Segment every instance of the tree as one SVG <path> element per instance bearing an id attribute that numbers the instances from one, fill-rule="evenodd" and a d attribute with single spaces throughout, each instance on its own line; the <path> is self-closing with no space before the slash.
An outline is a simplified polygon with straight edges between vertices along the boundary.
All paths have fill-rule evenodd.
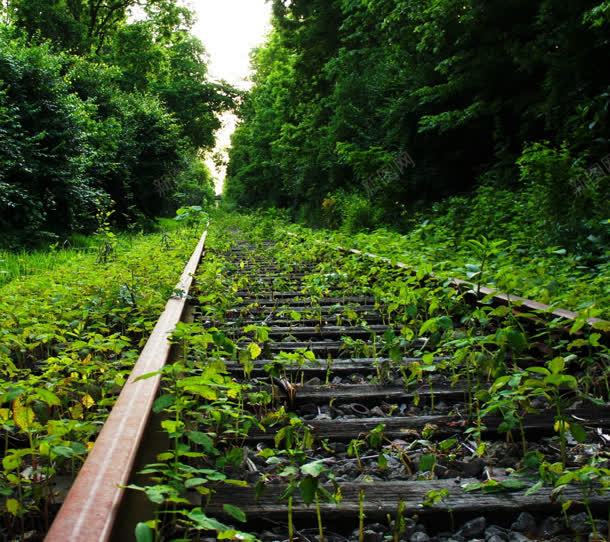
<path id="1" fill-rule="evenodd" d="M 93 49 L 99 52 L 110 35 L 119 27 L 126 22 L 129 10 L 141 4 L 140 0 L 9 0 L 9 9 L 13 21 L 16 25 L 25 29 L 30 37 L 38 36 L 52 41 L 73 52 L 83 53 Z"/>
<path id="2" fill-rule="evenodd" d="M 146 224 L 186 203 L 199 204 L 212 201 L 214 192 L 211 176 L 201 163 L 200 155 L 214 145 L 214 131 L 220 127 L 219 114 L 232 106 L 237 93 L 227 84 L 209 81 L 203 44 L 190 34 L 194 15 L 175 0 L 124 1 L 112 0 L 12 0 L 2 13 L 14 24 L 0 26 L 0 133 L 7 142 L 0 151 L 0 226 L 4 235 L 1 244 L 34 243 L 74 232 L 94 229 L 98 212 L 114 207 L 113 220 L 121 226 L 136 222 Z M 138 5 L 142 10 L 142 20 L 127 21 L 128 10 Z"/>
<path id="3" fill-rule="evenodd" d="M 319 220 L 324 202 L 341 201 L 348 205 L 369 200 L 369 213 L 395 225 L 404 217 L 452 195 L 470 193 L 479 186 L 491 184 L 517 192 L 525 190 L 516 162 L 532 143 L 545 141 L 559 153 L 564 143 L 576 165 L 599 163 L 610 151 L 610 87 L 607 74 L 597 66 L 605 65 L 610 55 L 607 2 L 591 0 L 530 2 L 526 0 L 298 0 L 274 2 L 274 32 L 269 42 L 254 58 L 255 85 L 241 108 L 242 123 L 234 138 L 226 193 L 239 204 L 260 205 L 271 203 L 295 209 L 295 216 L 306 215 L 313 223 Z M 596 206 L 579 204 L 582 210 L 571 212 L 571 222 L 595 222 Z M 553 177 L 559 192 L 573 191 L 569 170 Z M 407 151 L 416 166 L 395 167 Z M 555 162 L 536 154 L 548 166 Z"/>
<path id="4" fill-rule="evenodd" d="M 14 239 L 20 236 L 27 238 L 33 234 L 49 238 L 61 231 L 78 227 L 80 213 L 94 215 L 103 198 L 103 192 L 97 189 L 88 176 L 83 158 L 88 152 L 86 132 L 87 128 L 87 110 L 85 104 L 70 94 L 69 88 L 62 76 L 62 58 L 51 54 L 48 46 L 26 47 L 21 39 L 12 39 L 9 32 L 2 30 L 0 45 L 0 131 L 3 135 L 3 144 L 0 149 L 0 226 L 5 235 Z"/>

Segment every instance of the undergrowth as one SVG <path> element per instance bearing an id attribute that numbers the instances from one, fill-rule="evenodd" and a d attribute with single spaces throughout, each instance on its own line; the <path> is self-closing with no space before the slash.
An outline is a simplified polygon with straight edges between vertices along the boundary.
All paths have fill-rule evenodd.
<path id="1" fill-rule="evenodd" d="M 109 232 L 93 241 L 90 251 L 62 250 L 45 254 L 13 257 L 18 269 L 13 280 L 0 288 L 0 422 L 2 469 L 0 473 L 1 514 L 3 527 L 22 534 L 46 530 L 52 518 L 56 479 L 61 476 L 72 478 L 82 464 L 159 315 L 172 292 L 203 228 L 184 226 L 169 233 L 115 237 Z"/>
<path id="2" fill-rule="evenodd" d="M 270 261 L 289 274 L 313 262 L 313 271 L 305 271 L 302 298 L 311 300 L 311 310 L 300 314 L 278 305 L 272 311 L 295 320 L 316 318 L 315 301 L 326 296 L 373 295 L 376 309 L 391 328 L 369 342 L 341 338 L 346 356 L 374 358 L 377 371 L 371 383 L 384 386 L 397 371 L 407 392 L 428 382 L 431 391 L 436 373 L 468 391 L 459 419 L 468 418 L 463 435 L 445 440 L 434 423 L 417 430 L 408 451 L 397 453 L 388 442 L 383 424 L 349 442 L 348 457 L 364 472 L 362 449 L 378 458 L 374 467 L 386 471 L 388 459 L 403 461 L 416 481 L 440 479 L 435 465 L 460 457 L 494 463 L 494 448 L 503 440 L 517 444 L 518 461 L 505 480 L 490 479 L 461 485 L 463 491 L 488 493 L 524 491 L 529 495 L 551 487 L 554 497 L 562 501 L 564 513 L 574 504 L 561 496 L 565 490 L 577 487 L 587 512 L 592 495 L 606 495 L 610 486 L 610 471 L 604 452 L 573 461 L 574 447 L 592 442 L 593 432 L 570 415 L 569 409 L 577 405 L 606 406 L 608 390 L 607 349 L 600 341 L 609 326 L 599 323 L 588 329 L 582 317 L 565 333 L 565 323 L 556 319 L 542 328 L 533 324 L 534 315 L 484 303 L 474 307 L 448 283 L 431 278 L 424 270 L 414 273 L 391 266 L 374 264 L 366 255 L 344 255 L 322 239 L 339 240 L 335 236 L 289 226 L 273 218 L 257 216 L 225 216 L 214 219 L 206 256 L 197 274 L 199 290 L 194 293 L 199 316 L 191 324 L 179 324 L 172 337 L 181 355 L 162 370 L 162 392 L 153 406 L 171 445 L 137 474 L 143 477 L 129 488 L 144 493 L 152 503 L 153 515 L 136 529 L 137 540 L 195 539 L 215 532 L 217 540 L 258 540 L 257 535 L 242 532 L 252 518 L 225 496 L 253 489 L 258 497 L 280 486 L 280 498 L 286 506 L 288 536 L 280 539 L 296 540 L 292 506 L 299 500 L 316 510 L 318 540 L 324 540 L 325 528 L 321 505 L 341 505 L 342 493 L 332 462 L 324 462 L 335 453 L 327 439 L 320 439 L 298 410 L 285 405 L 274 381 L 289 379 L 289 366 L 295 374 L 291 386 L 303 385 L 303 378 L 294 368 L 320 363 L 310 350 L 270 354 L 269 346 L 277 346 L 265 322 L 235 327 L 234 323 L 259 308 L 256 293 L 267 286 L 255 280 Z M 554 446 L 545 456 L 525 437 L 524 427 L 531 415 L 542 412 L 550 416 Z M 479 263 L 479 282 L 484 280 L 488 264 L 504 250 L 502 243 L 470 243 Z M 275 436 L 266 444 L 252 445 L 247 438 L 259 430 Z M 500 417 L 497 440 L 484 433 L 490 416 Z M 440 492 L 422 495 L 422 506 L 432 506 L 448 496 Z M 263 360 L 267 377 L 252 376 L 255 363 Z M 338 316 L 348 322 L 359 316 L 344 306 Z M 249 245 L 251 256 L 232 251 Z M 289 229 L 300 231 L 298 240 L 287 235 Z M 396 526 L 405 518 L 399 505 Z M 335 360 L 327 359 L 329 374 Z M 252 469 L 253 461 L 266 469 Z M 367 496 L 360 494 L 361 508 Z M 397 526 L 394 540 L 401 539 Z"/>
<path id="3" fill-rule="evenodd" d="M 353 232 L 342 230 L 314 230 L 296 224 L 291 227 L 292 231 L 304 234 L 348 248 L 355 248 L 367 251 L 402 262 L 418 270 L 431 272 L 443 278 L 458 278 L 486 285 L 512 295 L 516 295 L 577 312 L 587 311 L 590 315 L 610 319 L 610 250 L 597 245 L 586 253 L 570 250 L 558 245 L 544 246 L 529 244 L 522 238 L 506 238 L 496 235 L 485 236 L 472 230 L 465 230 L 459 235 L 448 224 L 450 218 L 444 216 L 422 221 L 405 235 L 384 227 L 365 232 Z M 477 243 L 490 246 L 495 242 L 500 245 L 486 261 L 484 270 L 480 268 L 481 260 L 476 247 Z"/>

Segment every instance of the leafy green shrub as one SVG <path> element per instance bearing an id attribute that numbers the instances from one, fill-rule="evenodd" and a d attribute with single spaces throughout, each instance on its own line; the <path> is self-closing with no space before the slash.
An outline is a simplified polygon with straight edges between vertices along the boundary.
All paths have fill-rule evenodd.
<path id="1" fill-rule="evenodd" d="M 383 211 L 367 198 L 357 192 L 349 193 L 342 191 L 338 191 L 328 196 L 323 202 L 322 205 L 324 221 L 328 227 L 340 227 L 348 233 L 371 230 L 380 225 Z"/>
<path id="2" fill-rule="evenodd" d="M 49 45 L 31 46 L 7 28 L 2 28 L 0 43 L 0 128 L 4 141 L 0 153 L 0 244 L 6 246 L 55 241 L 59 236 L 71 231 L 92 231 L 96 228 L 95 216 L 114 205 L 116 223 L 124 225 L 135 222 L 150 223 L 153 218 L 167 212 L 171 214 L 186 200 L 202 197 L 197 203 L 210 196 L 209 177 L 200 165 L 193 164 L 191 147 L 182 134 L 182 128 L 158 97 L 150 94 L 122 91 L 119 87 L 119 74 L 116 69 L 64 54 L 56 54 Z M 162 194 L 161 179 L 178 177 L 185 167 L 191 170 L 178 180 L 183 185 L 178 198 L 175 189 Z"/>
<path id="3" fill-rule="evenodd" d="M 181 135 L 179 126 L 173 117 L 164 107 L 158 98 L 145 94 L 133 93 L 119 97 L 118 101 L 122 131 L 117 154 L 125 169 L 122 187 L 115 193 L 109 192 L 117 204 L 117 212 L 131 218 L 139 211 L 146 217 L 151 219 L 162 214 L 163 208 L 163 194 L 159 184 L 165 177 L 178 173 L 183 163 L 181 150 L 186 144 Z"/>
<path id="4" fill-rule="evenodd" d="M 556 148 L 545 142 L 532 144 L 526 147 L 522 155 L 517 161 L 521 173 L 522 191 L 518 200 L 530 220 L 540 245 L 558 243 L 568 247 L 586 249 L 587 240 L 597 235 L 603 236 L 609 242 L 608 231 L 601 222 L 608 217 L 608 203 L 610 196 L 610 178 L 602 169 L 586 171 L 587 156 L 574 160 L 566 145 Z"/>
<path id="5" fill-rule="evenodd" d="M 510 11 L 480 0 L 463 4 L 446 0 L 417 4 L 417 10 L 406 0 L 387 2 L 330 2 L 326 0 L 295 0 L 277 8 L 269 41 L 254 55 L 254 86 L 244 99 L 239 127 L 230 154 L 227 196 L 242 206 L 282 205 L 308 224 L 336 227 L 343 222 L 343 209 L 351 217 L 348 229 L 367 228 L 378 220 L 369 220 L 365 204 L 330 202 L 338 190 L 366 192 L 368 179 L 383 179 L 373 187 L 376 201 L 372 206 L 384 208 L 383 222 L 401 228 L 414 215 L 451 196 L 459 196 L 465 207 L 462 217 L 453 200 L 446 206 L 459 230 L 473 230 L 464 237 L 482 235 L 524 241 L 527 237 L 538 246 L 560 243 L 588 252 L 589 236 L 601 237 L 599 222 L 607 218 L 608 188 L 599 186 L 574 193 L 579 175 L 609 154 L 610 96 L 606 74 L 589 66 L 603 65 L 610 49 L 607 34 L 610 9 L 607 1 L 562 3 L 560 10 L 551 2 L 514 2 Z M 396 175 L 383 175 L 398 150 L 406 150 L 413 161 Z M 490 194 L 473 195 L 480 183 L 487 187 Z M 496 189 L 499 200 L 497 211 L 491 194 Z M 523 146 L 544 138 L 551 143 L 536 143 Z"/>
<path id="6" fill-rule="evenodd" d="M 173 215 L 178 206 L 203 203 L 213 195 L 207 172 L 193 162 L 199 151 L 214 146 L 214 131 L 220 127 L 219 112 L 231 107 L 236 93 L 229 85 L 209 81 L 204 45 L 190 33 L 194 21 L 190 9 L 172 2 L 142 2 L 143 18 L 135 22 L 128 19 L 129 9 L 139 3 L 134 0 L 111 6 L 98 2 L 74 2 L 35 0 L 15 0 L 0 8 L 0 137 L 3 143 L 0 153 L 0 246 L 32 245 L 53 242 L 70 233 L 95 231 L 97 214 L 115 208 L 114 225 L 151 228 L 160 214 Z"/>
<path id="7" fill-rule="evenodd" d="M 190 226 L 192 226 L 206 222 L 209 218 L 208 215 L 201 206 L 191 206 L 187 207 L 184 207 L 177 210 L 175 219 L 179 222 L 183 222 Z"/>
<path id="8" fill-rule="evenodd" d="M 3 143 L 0 149 L 0 242 L 5 245 L 28 241 L 33 237 L 51 239 L 61 231 L 80 228 L 80 216 L 95 213 L 104 194 L 87 175 L 85 159 L 89 151 L 86 136 L 88 113 L 86 105 L 72 94 L 62 74 L 62 57 L 52 53 L 48 46 L 27 47 L 21 38 L 14 37 L 8 29 L 0 29 L 0 123 Z"/>

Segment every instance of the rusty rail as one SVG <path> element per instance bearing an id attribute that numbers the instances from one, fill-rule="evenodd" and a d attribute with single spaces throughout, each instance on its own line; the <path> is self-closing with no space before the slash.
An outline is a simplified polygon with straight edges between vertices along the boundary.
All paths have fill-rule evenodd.
<path id="1" fill-rule="evenodd" d="M 169 336 L 183 317 L 194 275 L 203 255 L 207 236 L 207 230 L 202 236 L 181 277 L 176 289 L 177 294 L 170 299 L 149 338 L 131 374 L 99 435 L 93 448 L 70 490 L 46 538 L 45 542 L 103 542 L 109 540 L 125 491 L 124 486 L 128 483 L 147 425 L 160 383 L 160 375 L 138 381 L 139 376 L 160 371 L 169 359 L 171 347 Z"/>
<path id="2" fill-rule="evenodd" d="M 481 286 L 477 290 L 480 298 L 491 297 L 493 301 L 499 304 L 511 304 L 531 310 L 546 313 L 555 317 L 562 318 L 567 320 L 574 321 L 579 317 L 578 313 L 564 309 L 558 308 L 522 297 L 514 295 L 510 295 L 485 286 Z M 388 258 L 354 249 L 346 249 L 340 246 L 340 250 L 349 252 L 356 255 L 362 255 L 372 259 L 376 259 L 403 269 L 413 271 L 413 268 L 401 262 L 395 262 Z M 475 287 L 471 282 L 461 279 L 449 278 L 450 284 L 459 290 L 471 290 Z M 604 320 L 597 318 L 588 318 L 587 323 L 591 325 L 598 323 L 604 322 Z M 439 279 L 439 277 L 432 275 L 433 278 Z"/>
<path id="3" fill-rule="evenodd" d="M 570 321 L 574 321 L 579 317 L 578 313 L 564 309 L 558 308 L 522 297 L 503 293 L 499 291 L 482 285 L 478 290 L 480 298 L 491 297 L 494 302 L 498 304 L 504 305 L 508 303 L 534 311 L 543 312 L 558 318 L 562 318 Z M 327 245 L 335 248 L 341 251 L 383 262 L 408 271 L 414 273 L 414 268 L 407 264 L 393 260 L 390 258 L 367 252 L 356 249 L 350 249 L 327 242 L 318 240 L 317 243 Z M 447 279 L 452 286 L 459 290 L 471 290 L 475 287 L 471 282 L 460 279 L 450 278 Z M 607 323 L 606 321 L 598 318 L 589 318 L 586 322 L 590 325 L 601 323 Z M 290 237 L 299 237 L 297 233 L 287 232 Z M 442 280 L 441 278 L 433 274 L 428 275 L 433 279 Z"/>

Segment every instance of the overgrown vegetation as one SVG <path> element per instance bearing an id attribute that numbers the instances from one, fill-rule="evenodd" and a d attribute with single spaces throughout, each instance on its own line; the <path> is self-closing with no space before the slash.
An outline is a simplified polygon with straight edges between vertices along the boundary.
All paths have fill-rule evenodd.
<path id="1" fill-rule="evenodd" d="M 359 540 L 365 530 L 364 506 L 376 483 L 400 479 L 419 485 L 431 480 L 452 480 L 457 465 L 477 464 L 477 481 L 462 482 L 463 492 L 521 492 L 533 495 L 545 489 L 562 502 L 567 531 L 573 535 L 567 513 L 579 503 L 586 507 L 590 529 L 604 539 L 589 503 L 594 496 L 608 494 L 610 478 L 607 455 L 596 442 L 595 432 L 579 421 L 575 408 L 598 408 L 608 405 L 607 347 L 600 342 L 608 323 L 586 327 L 583 314 L 566 334 L 565 321 L 538 326 L 530 314 L 484 302 L 475 306 L 444 281 L 372 261 L 366 256 L 342 254 L 305 229 L 299 231 L 299 239 L 291 238 L 285 225 L 269 217 L 216 217 L 209 242 L 210 248 L 197 276 L 201 289 L 195 323 L 179 325 L 172 339 L 180 348 L 180 357 L 163 370 L 163 391 L 155 403 L 155 411 L 164 413 L 161 424 L 171 443 L 129 488 L 146 493 L 156 514 L 137 528 L 138 540 L 188 538 L 214 533 L 219 540 L 302 540 L 292 509 L 299 502 L 315 510 L 316 540 L 324 540 L 326 528 L 322 507 L 334 503 L 341 509 L 342 487 L 356 479 L 371 484 L 359 493 Z M 334 419 L 339 427 L 357 417 L 370 424 L 368 407 L 331 401 L 311 413 L 305 404 L 290 406 L 289 385 L 279 394 L 277 382 L 290 380 L 297 396 L 309 386 L 304 381 L 304 369 L 321 369 L 332 375 L 335 363 L 362 357 L 373 358 L 376 371 L 352 374 L 333 386 L 346 390 L 356 381 L 389 389 L 398 382 L 412 398 L 408 414 L 390 400 L 383 403 L 382 417 L 426 415 L 427 424 L 399 430 L 400 439 L 390 437 L 383 422 L 355 436 L 348 444 L 317 435 L 309 420 Z M 343 303 L 327 306 L 323 317 L 318 303 L 323 297 L 344 299 L 360 295 L 374 295 L 375 309 L 388 329 L 361 341 L 343 337 L 340 351 L 346 359 L 319 359 L 311 350 L 290 350 L 290 334 L 276 342 L 270 332 L 277 332 L 278 318 L 296 327 L 317 320 L 314 334 L 345 320 L 367 330 L 366 311 Z M 242 526 L 250 518 L 226 495 L 238 495 L 241 490 L 263 498 L 270 492 L 287 507 L 284 527 L 275 538 L 242 532 Z M 260 311 L 268 284 L 260 280 L 271 263 L 282 272 L 304 272 L 299 292 Z M 386 539 L 401 540 L 410 519 L 401 500 L 388 525 Z M 436 402 L 433 388 L 463 390 L 464 399 L 449 407 Z M 446 489 L 421 494 L 421 507 L 433 507 L 450 497 Z M 541 414 L 548 416 L 548 438 L 527 424 Z M 493 257 L 495 247 L 479 243 L 479 256 Z M 276 276 L 278 293 L 295 287 Z M 287 306 L 297 299 L 303 303 L 301 313 Z M 563 493 L 577 488 L 577 497 L 563 498 Z M 202 505 L 191 504 L 197 494 Z"/>
<path id="2" fill-rule="evenodd" d="M 579 253 L 567 250 L 560 245 L 536 247 L 528 244 L 515 227 L 513 242 L 493 241 L 482 233 L 493 234 L 493 227 L 487 231 L 478 223 L 463 229 L 461 235 L 455 231 L 455 223 L 461 217 L 451 212 L 451 203 L 439 206 L 438 215 L 415 226 L 407 234 L 402 235 L 385 227 L 371 232 L 352 233 L 318 230 L 314 234 L 317 238 L 345 248 L 355 248 L 378 254 L 409 265 L 420 272 L 431 272 L 440 277 L 464 279 L 476 285 L 488 286 L 513 296 L 521 296 L 557 307 L 608 319 L 610 315 L 610 267 L 606 253 L 593 239 L 587 252 Z M 295 225 L 292 231 L 310 234 L 311 230 Z M 512 223 L 507 223 L 507 231 Z"/>
<path id="3" fill-rule="evenodd" d="M 146 494 L 155 512 L 135 529 L 138 542 L 215 536 L 220 540 L 264 540 L 241 530 L 250 518 L 225 496 L 246 492 L 286 504 L 286 528 L 279 538 L 292 542 L 300 536 L 293 509 L 304 505 L 314 511 L 317 541 L 326 541 L 325 508 L 343 501 L 342 485 L 400 480 L 426 487 L 414 508 L 423 514 L 453 498 L 454 492 L 545 492 L 561 506 L 567 534 L 604 540 L 592 502 L 610 493 L 610 460 L 607 452 L 610 386 L 607 321 L 590 322 L 590 317 L 610 318 L 610 81 L 604 69 L 609 55 L 610 2 L 606 0 L 504 0 L 273 0 L 273 29 L 266 44 L 253 54 L 254 88 L 243 96 L 226 84 L 209 81 L 203 44 L 191 34 L 194 14 L 179 0 L 5 0 L 0 11 L 0 538 L 35 539 L 46 532 L 56 510 L 57 480 L 77 474 L 197 240 L 214 197 L 213 181 L 202 156 L 213 147 L 220 113 L 239 105 L 242 120 L 233 138 L 224 211 L 216 214 L 193 300 L 195 322 L 179 324 L 172 335 L 174 358 L 161 372 L 162 390 L 153 407 L 169 444 L 128 488 Z M 407 537 L 407 505 L 402 499 L 377 534 L 397 542 Z M 570 322 L 520 307 L 516 295 L 577 311 Z M 319 436 L 313 420 L 364 425 L 346 439 Z M 365 387 L 377 405 L 324 397 L 353 385 Z M 364 540 L 368 485 L 358 489 L 358 540 Z M 567 515 L 577 505 L 585 510 L 586 526 L 577 533 Z M 338 248 L 356 248 L 408 264 L 402 267 Z M 503 305 L 481 296 L 487 285 L 509 294 Z M 298 393 L 310 387 L 317 403 L 301 403 Z M 225 210 L 264 208 L 266 213 L 231 215 Z M 454 288 L 450 276 L 469 280 L 468 288 Z M 452 491 L 427 483 L 450 480 Z"/>
<path id="4" fill-rule="evenodd" d="M 145 226 L 161 215 L 173 216 L 178 206 L 209 204 L 214 196 L 213 180 L 202 161 L 202 153 L 214 147 L 214 131 L 221 126 L 216 114 L 231 107 L 235 92 L 226 85 L 209 82 L 203 44 L 189 33 L 194 20 L 190 11 L 173 0 L 99 2 L 92 0 L 11 0 L 0 5 L 0 132 L 3 136 L 0 151 L 0 246 L 10 247 L 62 241 L 73 232 L 91 232 L 97 228 L 96 216 L 113 210 L 112 224 L 123 227 L 135 223 Z M 141 18 L 129 18 L 130 12 L 140 5 Z"/>
<path id="5" fill-rule="evenodd" d="M 0 486 L 2 498 L 2 536 L 8 536 L 4 528 L 22 536 L 30 532 L 44 533 L 53 517 L 57 477 L 74 475 L 82 464 L 160 313 L 171 294 L 201 232 L 202 226 L 184 226 L 154 235 L 131 234 L 109 238 L 101 235 L 90 241 L 92 251 L 58 250 L 49 259 L 53 265 L 40 265 L 38 259 L 30 264 L 36 268 L 31 275 L 21 272 L 0 289 L 0 432 L 2 439 Z"/>

